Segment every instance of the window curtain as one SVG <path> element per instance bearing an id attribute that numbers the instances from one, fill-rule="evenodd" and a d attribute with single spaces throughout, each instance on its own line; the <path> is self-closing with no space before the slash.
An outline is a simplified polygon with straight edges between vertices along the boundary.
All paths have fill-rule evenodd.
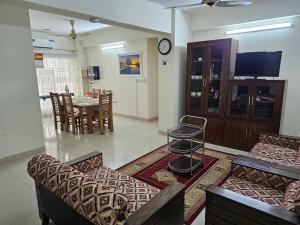
<path id="1" fill-rule="evenodd" d="M 37 68 L 37 77 L 39 92 L 40 97 L 44 95 L 49 95 L 49 92 L 61 93 L 65 93 L 65 85 L 68 85 L 70 93 L 77 93 L 81 90 L 80 86 L 80 82 L 78 74 L 77 59 L 75 54 L 55 54 L 45 53 L 43 58 L 44 64 L 44 68 Z M 51 115 L 52 111 L 51 98 L 46 100 L 41 100 L 41 109 L 42 115 Z"/>

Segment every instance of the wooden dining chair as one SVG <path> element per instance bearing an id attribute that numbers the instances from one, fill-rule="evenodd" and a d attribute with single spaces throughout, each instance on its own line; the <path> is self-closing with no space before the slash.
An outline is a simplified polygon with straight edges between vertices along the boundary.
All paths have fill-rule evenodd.
<path id="1" fill-rule="evenodd" d="M 100 134 L 102 135 L 104 134 L 105 124 L 109 125 L 108 126 L 108 128 L 112 133 L 114 130 L 113 123 L 113 119 L 112 100 L 112 93 L 107 93 L 109 94 L 103 94 L 99 95 L 99 114 L 98 118 L 100 130 Z"/>
<path id="2" fill-rule="evenodd" d="M 68 132 L 71 125 L 72 127 L 72 131 L 74 135 L 78 127 L 80 131 L 80 114 L 79 112 L 74 110 L 71 94 L 62 94 L 64 108 L 65 112 L 65 116 L 66 130 Z"/>
<path id="3" fill-rule="evenodd" d="M 64 123 L 65 117 L 64 113 L 63 106 L 61 103 L 59 94 L 58 93 L 54 93 L 50 92 L 50 96 L 52 104 L 53 111 L 54 117 L 54 122 L 56 131 L 58 127 L 58 123 L 60 123 L 61 130 L 63 131 L 64 129 Z"/>

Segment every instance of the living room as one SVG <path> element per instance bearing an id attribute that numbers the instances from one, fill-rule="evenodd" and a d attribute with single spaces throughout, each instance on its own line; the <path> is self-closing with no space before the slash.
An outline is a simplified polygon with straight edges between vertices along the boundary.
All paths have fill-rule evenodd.
<path id="1" fill-rule="evenodd" d="M 298 74 L 300 6 L 298 0 L 282 1 L 277 0 L 229 1 L 167 1 L 93 2 L 88 5 L 80 0 L 75 4 L 69 2 L 29 1 L 0 1 L 1 53 L 1 85 L 0 164 L 0 200 L 3 210 L 0 214 L 0 224 L 47 224 L 48 220 L 58 224 L 168 224 L 238 224 L 290 224 L 300 224 L 297 214 L 298 169 L 297 156 L 299 148 L 300 122 L 298 118 L 300 107 L 297 103 L 299 78 Z M 53 115 L 47 119 L 42 116 L 40 106 L 45 103 L 39 99 L 38 82 L 32 58 L 32 37 L 49 39 L 49 35 L 42 35 L 40 31 L 34 31 L 29 16 L 29 9 L 73 19 L 78 29 L 77 20 L 107 24 L 112 27 L 79 33 L 75 41 L 65 36 L 75 47 L 71 46 L 77 56 L 85 58 L 85 64 L 77 63 L 82 86 L 74 98 L 94 89 L 112 89 L 112 103 L 114 111 L 114 129 L 105 128 L 105 135 L 99 135 L 98 128 L 92 128 L 94 132 L 82 134 L 80 129 L 74 134 L 54 128 Z M 65 189 L 67 197 L 58 195 L 56 188 L 67 188 L 68 179 L 54 184 L 49 181 L 58 177 L 50 175 L 42 179 L 39 174 L 49 170 L 58 163 L 55 159 L 61 160 L 55 170 L 58 176 L 62 173 L 60 165 L 66 166 L 68 176 L 77 171 L 82 177 L 82 187 L 74 188 L 74 194 L 83 191 L 83 187 L 92 187 L 99 197 L 103 191 L 101 185 L 111 183 L 106 194 L 116 197 L 121 201 L 105 203 L 110 210 L 101 211 L 104 206 L 96 209 L 92 214 L 79 208 L 85 208 L 86 199 L 71 203 L 72 192 Z M 183 115 L 197 116 L 202 118 L 185 118 L 181 122 L 193 124 L 193 135 L 201 133 L 201 138 L 190 146 L 194 150 L 176 151 L 176 130 Z M 140 76 L 122 77 L 120 57 L 129 53 L 140 54 L 142 72 Z M 93 79 L 85 81 L 82 73 L 90 66 L 100 67 L 100 80 Z M 186 169 L 178 168 L 176 161 L 182 154 L 184 160 L 191 162 Z M 264 63 L 263 69 L 250 72 L 241 66 L 243 62 L 257 69 Z M 134 188 L 135 196 L 126 192 L 132 185 L 147 190 L 146 194 Z M 65 220 L 54 208 L 58 207 L 70 220 Z M 195 136 L 183 136 L 185 141 L 192 140 Z M 37 190 L 42 193 L 37 202 L 35 194 Z M 126 181 L 116 182 L 115 176 L 119 179 L 122 175 Z M 103 50 L 107 43 L 114 49 Z M 235 7 L 221 7 L 231 5 L 240 4 Z M 18 202 L 27 202 L 27 207 Z M 271 57 L 273 62 L 266 66 Z M 123 193 L 115 194 L 115 189 Z M 15 101 L 8 100 L 12 95 Z M 48 166 L 42 168 L 44 161 Z M 287 199 L 289 195 L 296 199 Z M 13 61 L 19 62 L 17 67 Z"/>

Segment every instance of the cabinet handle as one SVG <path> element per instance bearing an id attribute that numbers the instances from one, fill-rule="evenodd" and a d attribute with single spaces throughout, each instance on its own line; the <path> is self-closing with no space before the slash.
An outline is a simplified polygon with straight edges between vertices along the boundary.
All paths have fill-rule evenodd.
<path id="1" fill-rule="evenodd" d="M 204 87 L 206 87 L 207 79 L 204 79 Z"/>
<path id="2" fill-rule="evenodd" d="M 252 106 L 254 106 L 254 97 L 252 97 Z"/>
<path id="3" fill-rule="evenodd" d="M 251 130 L 249 130 L 248 137 L 249 135 L 248 140 L 252 139 L 251 138 Z"/>
<path id="4" fill-rule="evenodd" d="M 250 108 L 251 105 L 251 97 L 249 95 L 248 100 L 248 104 Z"/>
<path id="5" fill-rule="evenodd" d="M 246 131 L 246 140 L 248 140 L 248 128 Z"/>

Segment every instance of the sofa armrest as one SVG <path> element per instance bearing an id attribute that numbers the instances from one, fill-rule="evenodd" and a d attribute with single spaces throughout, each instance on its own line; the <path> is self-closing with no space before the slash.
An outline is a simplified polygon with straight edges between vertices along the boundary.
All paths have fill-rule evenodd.
<path id="1" fill-rule="evenodd" d="M 103 166 L 103 164 L 102 153 L 96 151 L 74 159 L 67 162 L 66 163 L 73 167 L 81 172 L 86 173 L 90 171 L 91 170 L 93 170 Z"/>
<path id="2" fill-rule="evenodd" d="M 300 137 L 291 136 L 279 134 L 261 133 L 259 138 L 259 142 L 267 144 L 277 145 L 283 147 L 290 148 L 295 150 L 299 150 L 300 148 Z"/>
<path id="3" fill-rule="evenodd" d="M 272 205 L 242 195 L 210 184 L 206 191 L 206 207 L 205 224 L 208 225 L 221 225 L 219 224 L 228 225 L 244 224 L 259 225 L 300 225 L 300 218 L 297 214 L 281 208 L 272 206 Z"/>
<path id="4" fill-rule="evenodd" d="M 155 224 L 160 225 L 166 224 L 179 225 L 184 225 L 184 195 L 185 191 L 184 189 L 185 187 L 182 183 L 174 182 L 168 186 L 147 203 L 127 218 L 125 225 L 151 225 Z"/>
<path id="5" fill-rule="evenodd" d="M 232 176 L 234 176 L 254 183 L 263 185 L 266 187 L 275 189 L 284 192 L 289 184 L 294 181 L 300 179 L 300 168 L 297 172 L 294 168 L 282 166 L 276 163 L 267 162 L 262 160 L 252 158 L 244 156 L 237 156 L 232 162 Z"/>

